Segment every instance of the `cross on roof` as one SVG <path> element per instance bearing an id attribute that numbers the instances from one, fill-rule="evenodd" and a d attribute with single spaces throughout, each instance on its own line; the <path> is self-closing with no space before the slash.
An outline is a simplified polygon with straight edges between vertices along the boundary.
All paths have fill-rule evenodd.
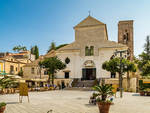
<path id="1" fill-rule="evenodd" d="M 91 12 L 89 9 L 88 13 L 89 11 L 89 17 L 91 13 Z"/>

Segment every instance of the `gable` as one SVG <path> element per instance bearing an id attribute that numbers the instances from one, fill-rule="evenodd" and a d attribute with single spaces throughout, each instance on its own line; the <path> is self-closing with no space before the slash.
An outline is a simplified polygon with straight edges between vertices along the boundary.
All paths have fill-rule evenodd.
<path id="1" fill-rule="evenodd" d="M 74 27 L 75 28 L 84 27 L 95 26 L 99 25 L 103 25 L 105 24 L 101 22 L 94 18 L 90 16 L 89 16 L 86 18 Z"/>

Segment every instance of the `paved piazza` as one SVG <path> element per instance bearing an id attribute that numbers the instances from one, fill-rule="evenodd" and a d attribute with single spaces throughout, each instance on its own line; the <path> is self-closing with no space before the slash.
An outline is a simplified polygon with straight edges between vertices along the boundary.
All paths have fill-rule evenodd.
<path id="1" fill-rule="evenodd" d="M 64 90 L 60 91 L 56 91 L 36 92 L 31 92 L 29 93 L 30 99 L 30 103 L 27 102 L 27 97 L 24 97 L 23 99 L 23 103 L 18 103 L 18 94 L 0 95 L 0 101 L 4 101 L 8 103 L 7 106 L 6 112 L 4 113 L 47 113 L 47 111 L 52 110 L 53 110 L 52 113 L 99 113 L 98 108 L 97 106 L 91 105 L 88 104 L 89 98 L 92 93 L 93 92 L 87 91 L 71 91 Z M 115 104 L 111 106 L 110 113 L 150 113 L 150 97 L 142 97 L 137 94 L 131 93 L 124 93 L 124 97 L 123 99 L 117 98 L 114 101 Z"/>

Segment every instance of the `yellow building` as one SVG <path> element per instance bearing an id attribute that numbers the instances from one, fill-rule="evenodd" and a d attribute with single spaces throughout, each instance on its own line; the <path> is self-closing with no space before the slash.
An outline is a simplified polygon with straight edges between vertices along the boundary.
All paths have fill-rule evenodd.
<path id="1" fill-rule="evenodd" d="M 35 59 L 35 56 L 33 55 L 28 51 L 23 51 L 25 52 L 15 53 L 1 53 L 0 56 L 0 73 L 6 73 L 10 75 L 18 75 L 19 72 L 24 70 L 22 68 L 25 64 L 30 63 Z"/>
<path id="2" fill-rule="evenodd" d="M 1 59 L 0 62 L 0 73 L 4 71 L 4 63 Z"/>
<path id="3" fill-rule="evenodd" d="M 0 71 L 3 72 L 13 75 L 17 75 L 19 72 L 20 71 L 22 70 L 22 67 L 27 63 L 21 62 L 12 57 L 6 57 L 4 58 L 0 58 Z"/>

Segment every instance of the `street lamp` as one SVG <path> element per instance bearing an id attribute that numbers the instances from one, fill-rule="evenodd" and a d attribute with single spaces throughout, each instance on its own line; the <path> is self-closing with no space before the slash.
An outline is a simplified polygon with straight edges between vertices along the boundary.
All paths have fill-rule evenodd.
<path id="1" fill-rule="evenodd" d="M 123 70 L 124 66 L 122 61 L 124 57 L 126 58 L 127 57 L 128 58 L 130 54 L 129 53 L 129 49 L 127 50 L 120 50 L 119 52 L 117 49 L 114 53 L 113 57 L 118 56 L 119 53 L 120 62 L 120 66 L 119 64 L 120 69 L 119 78 L 119 84 L 120 96 L 122 99 L 123 95 L 123 89 L 122 85 L 123 79 Z M 123 55 L 124 55 L 124 56 L 123 57 Z"/>

